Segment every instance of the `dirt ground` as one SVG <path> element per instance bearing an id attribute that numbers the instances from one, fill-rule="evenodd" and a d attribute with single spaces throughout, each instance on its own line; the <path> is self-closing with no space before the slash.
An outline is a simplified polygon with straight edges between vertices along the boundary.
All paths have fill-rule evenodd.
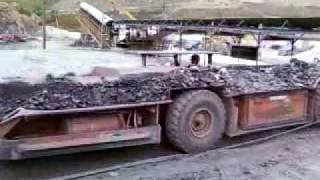
<path id="1" fill-rule="evenodd" d="M 23 14 L 18 11 L 17 7 L 10 5 L 6 7 L 3 5 L 2 9 L 0 6 L 0 34 L 8 34 L 6 33 L 13 34 L 34 34 L 38 29 L 37 21 L 35 15 L 33 19 L 30 15 Z M 4 3 L 2 3 L 6 5 L 8 4 Z"/>
<path id="2" fill-rule="evenodd" d="M 91 176 L 77 179 L 86 180 L 102 180 L 106 179 L 127 180 L 218 180 L 231 180 L 235 179 L 240 180 L 310 180 L 320 179 L 320 128 L 316 127 L 285 136 L 263 143 L 244 148 L 228 150 L 215 150 L 196 155 L 188 155 L 161 162 L 144 164 L 126 168 L 122 168 Z"/>
<path id="3" fill-rule="evenodd" d="M 175 0 L 171 1 L 159 0 L 118 0 L 122 7 L 126 9 L 139 19 L 170 19 L 174 18 L 181 19 L 205 19 L 233 17 L 317 17 L 319 14 L 319 4 L 317 0 L 237 0 Z M 116 19 L 127 19 L 128 17 L 116 9 L 111 1 L 105 0 L 85 0 L 85 1 L 98 7 L 104 10 L 107 14 Z M 73 10 L 79 8 L 79 2 L 84 0 L 57 0 L 50 8 L 56 10 Z"/>

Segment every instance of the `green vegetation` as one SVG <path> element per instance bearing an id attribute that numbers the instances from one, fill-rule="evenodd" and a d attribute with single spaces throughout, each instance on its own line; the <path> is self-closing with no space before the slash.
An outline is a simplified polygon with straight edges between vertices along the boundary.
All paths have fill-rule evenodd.
<path id="1" fill-rule="evenodd" d="M 76 14 L 60 14 L 54 11 L 49 11 L 51 12 L 47 12 L 47 22 L 48 24 L 53 26 L 57 26 L 61 28 L 77 31 L 81 30 L 80 29 L 80 25 L 76 18 Z M 18 5 L 17 9 L 18 9 L 19 13 L 24 14 L 29 16 L 33 13 L 38 14 L 36 15 L 41 16 L 43 14 L 42 5 L 42 0 L 0 0 L 0 4 L 1 6 L 1 2 L 14 3 L 15 1 Z M 46 3 L 48 7 L 49 7 L 56 2 L 58 1 L 56 0 L 46 0 Z"/>
<path id="2" fill-rule="evenodd" d="M 43 0 L 0 0 L 0 2 L 6 2 L 11 3 L 15 2 L 19 4 L 19 9 L 20 9 L 26 12 L 31 13 L 38 11 L 40 8 L 41 10 L 41 1 Z"/>
<path id="3" fill-rule="evenodd" d="M 77 19 L 76 20 L 76 15 L 74 14 L 61 14 L 56 16 L 56 23 L 59 23 L 54 25 L 55 26 L 64 29 L 70 30 L 73 31 L 80 31 L 80 25 Z"/>

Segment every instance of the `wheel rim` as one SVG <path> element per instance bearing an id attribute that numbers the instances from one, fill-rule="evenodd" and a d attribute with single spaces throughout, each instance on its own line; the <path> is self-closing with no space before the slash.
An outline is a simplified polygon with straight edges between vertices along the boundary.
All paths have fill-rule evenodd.
<path id="1" fill-rule="evenodd" d="M 196 137 L 200 138 L 204 137 L 208 135 L 210 131 L 210 127 L 212 123 L 213 117 L 211 113 L 207 110 L 206 109 L 203 109 L 199 110 L 194 113 L 193 114 L 190 122 L 191 130 L 192 134 Z"/>

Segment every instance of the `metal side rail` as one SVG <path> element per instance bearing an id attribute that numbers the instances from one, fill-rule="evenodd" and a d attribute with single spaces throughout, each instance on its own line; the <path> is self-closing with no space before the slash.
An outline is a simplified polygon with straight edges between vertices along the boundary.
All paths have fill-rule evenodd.
<path id="1" fill-rule="evenodd" d="M 160 143 L 161 139 L 161 129 L 160 125 L 146 127 L 134 129 L 111 131 L 104 131 L 87 133 L 77 134 L 69 134 L 57 136 L 50 136 L 46 137 L 32 138 L 20 140 L 0 140 L 0 160 L 16 160 L 30 158 L 35 157 L 39 157 L 55 155 L 77 153 L 89 151 L 108 149 L 123 147 L 134 146 L 146 144 L 156 144 Z"/>
<path id="2" fill-rule="evenodd" d="M 4 118 L 0 123 L 0 127 L 5 124 L 11 121 L 19 118 L 28 117 L 34 117 L 46 115 L 62 115 L 76 113 L 86 113 L 104 111 L 114 110 L 127 109 L 140 107 L 144 107 L 158 105 L 168 104 L 172 103 L 172 100 L 164 100 L 166 101 L 146 102 L 141 103 L 123 104 L 104 106 L 95 107 L 83 108 L 72 109 L 58 110 L 28 110 L 23 108 L 19 108 L 15 111 L 4 117 Z"/>

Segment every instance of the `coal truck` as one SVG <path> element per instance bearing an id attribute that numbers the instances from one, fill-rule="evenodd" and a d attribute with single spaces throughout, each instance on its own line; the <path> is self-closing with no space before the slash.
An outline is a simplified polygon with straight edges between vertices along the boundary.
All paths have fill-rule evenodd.
<path id="1" fill-rule="evenodd" d="M 94 82 L 80 80 L 88 77 L 76 77 L 73 73 L 58 77 L 48 76 L 45 82 L 37 84 L 30 84 L 22 82 L 13 82 L 5 84 L 0 84 L 0 160 L 13 160 L 107 149 L 160 143 L 162 139 L 166 139 L 179 150 L 186 153 L 195 153 L 204 151 L 214 148 L 223 136 L 233 137 L 251 133 L 290 126 L 305 125 L 319 120 L 320 112 L 320 66 L 316 64 L 309 64 L 296 60 L 288 64 L 271 66 L 245 66 L 217 67 L 212 64 L 213 52 L 205 52 L 208 56 L 208 62 L 205 67 L 195 66 L 170 68 L 164 67 L 169 72 L 145 73 L 134 75 L 127 75 L 116 80 L 109 81 L 102 77 L 96 77 Z M 238 19 L 146 21 L 109 21 L 106 25 L 94 18 L 102 28 L 107 28 L 107 32 L 117 34 L 117 27 L 125 25 L 127 29 L 133 28 L 158 27 L 159 31 L 192 32 L 198 31 L 238 37 L 239 39 L 247 34 L 254 34 L 258 42 L 254 52 L 241 49 L 251 56 L 259 56 L 259 46 L 262 40 L 289 40 L 294 44 L 299 38 L 312 39 L 319 37 L 319 18 L 295 19 Z M 141 52 L 143 66 L 147 66 L 147 58 L 151 53 Z M 179 67 L 179 55 L 173 54 L 174 64 Z M 89 13 L 87 17 L 96 17 L 84 6 L 81 11 Z M 157 57 L 168 56 L 163 53 L 156 53 Z"/>
<path id="2" fill-rule="evenodd" d="M 172 145 L 182 152 L 195 153 L 204 151 L 214 148 L 223 136 L 233 137 L 256 132 L 289 126 L 308 124 L 319 120 L 320 96 L 319 82 L 320 76 L 320 66 L 296 62 L 290 64 L 278 66 L 247 67 L 178 67 L 174 70 L 164 73 L 145 73 L 137 75 L 129 75 L 116 81 L 107 81 L 90 84 L 75 82 L 73 75 L 56 78 L 47 78 L 47 82 L 39 85 L 28 85 L 15 82 L 1 87 L 0 109 L 2 116 L 0 124 L 0 160 L 12 160 L 106 149 L 160 143 L 162 139 L 167 138 Z"/>

